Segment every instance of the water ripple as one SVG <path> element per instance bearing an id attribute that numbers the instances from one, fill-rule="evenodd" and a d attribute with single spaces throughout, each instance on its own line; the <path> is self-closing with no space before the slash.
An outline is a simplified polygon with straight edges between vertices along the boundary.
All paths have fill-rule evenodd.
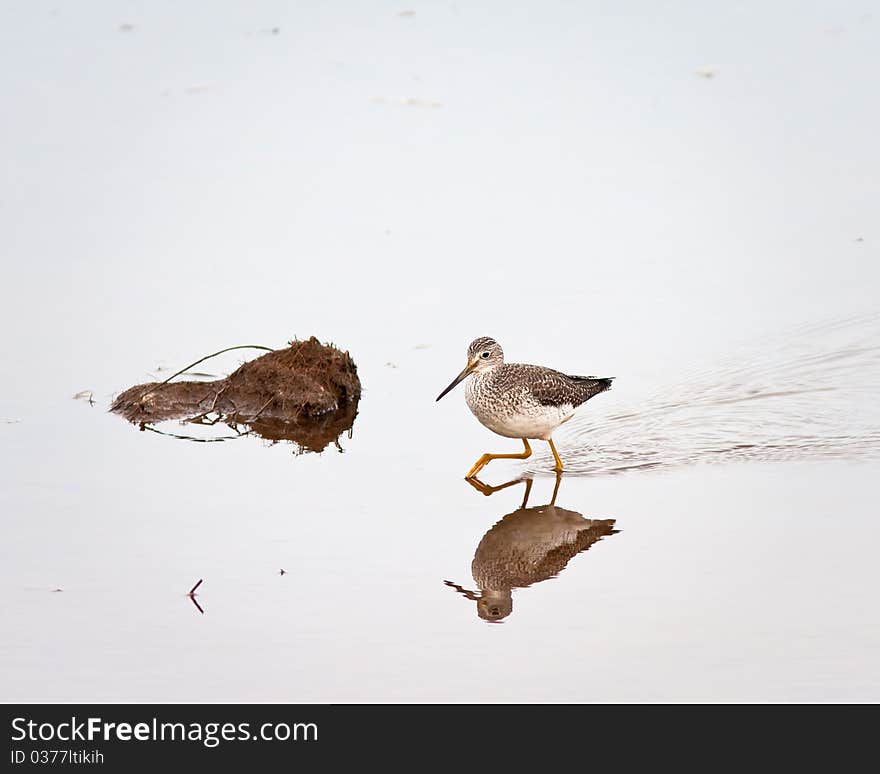
<path id="1" fill-rule="evenodd" d="M 795 460 L 815 458 L 880 458 L 880 312 L 804 326 L 754 345 L 738 348 L 714 364 L 682 372 L 681 364 L 675 364 L 675 376 L 649 390 L 626 389 L 624 378 L 615 383 L 615 405 L 604 414 L 600 403 L 591 404 L 557 434 L 569 474 L 611 474 L 704 463 L 747 461 Z M 543 461 L 532 466 L 540 471 Z"/>

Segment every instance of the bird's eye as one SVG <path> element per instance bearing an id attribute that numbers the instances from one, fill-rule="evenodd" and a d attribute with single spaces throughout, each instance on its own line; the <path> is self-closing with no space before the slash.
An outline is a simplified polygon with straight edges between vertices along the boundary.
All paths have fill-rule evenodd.
<path id="1" fill-rule="evenodd" d="M 487 351 L 481 354 L 481 357 L 485 359 L 489 357 L 490 355 L 491 354 Z"/>

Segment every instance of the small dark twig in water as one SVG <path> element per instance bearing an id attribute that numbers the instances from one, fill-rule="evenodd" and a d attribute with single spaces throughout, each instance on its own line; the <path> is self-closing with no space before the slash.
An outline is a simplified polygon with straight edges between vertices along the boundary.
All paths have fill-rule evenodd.
<path id="1" fill-rule="evenodd" d="M 275 395 L 271 395 L 259 409 L 253 417 L 248 420 L 249 423 L 251 423 L 258 419 L 262 413 L 275 399 Z"/>
<path id="2" fill-rule="evenodd" d="M 206 417 L 212 412 L 205 412 L 205 413 L 191 419 L 182 420 L 184 424 L 195 424 L 207 426 L 213 426 L 224 421 L 223 415 L 219 414 L 213 419 L 209 419 Z"/>
<path id="3" fill-rule="evenodd" d="M 83 400 L 87 401 L 90 406 L 94 406 L 95 402 L 93 398 L 93 392 L 90 390 L 84 390 L 77 393 L 73 396 L 73 399 L 78 400 Z"/>
<path id="4" fill-rule="evenodd" d="M 185 423 L 206 424 L 200 421 L 205 418 L 210 414 L 215 411 L 217 402 L 220 396 L 225 392 L 229 385 L 226 385 L 219 390 L 215 392 L 213 400 L 210 407 L 206 411 L 191 418 L 184 420 Z M 223 419 L 219 411 L 217 420 L 206 423 L 208 424 L 215 424 Z M 203 399 L 199 401 L 199 406 L 210 396 L 206 395 Z"/>
<path id="5" fill-rule="evenodd" d="M 157 434 L 182 440 L 186 440 L 201 443 L 205 443 L 222 442 L 226 440 L 235 440 L 249 434 L 236 431 L 236 436 L 221 436 L 213 438 L 202 438 L 180 434 L 171 433 L 160 430 L 146 423 L 141 423 L 139 426 L 140 431 L 149 431 Z M 212 425 L 216 423 L 212 422 L 199 422 L 198 424 L 205 424 Z"/>
<path id="6" fill-rule="evenodd" d="M 264 350 L 268 352 L 273 352 L 276 350 L 260 345 L 236 345 L 238 346 L 229 347 L 201 358 L 173 374 L 163 381 L 147 390 L 140 396 L 139 400 L 142 400 L 146 395 L 171 381 L 174 378 L 186 372 L 191 368 L 206 360 L 227 352 L 239 349 L 248 348 Z"/>
<path id="7" fill-rule="evenodd" d="M 202 615 L 204 611 L 197 601 L 195 592 L 203 582 L 203 579 L 199 579 L 198 581 L 192 588 L 187 595 Z"/>

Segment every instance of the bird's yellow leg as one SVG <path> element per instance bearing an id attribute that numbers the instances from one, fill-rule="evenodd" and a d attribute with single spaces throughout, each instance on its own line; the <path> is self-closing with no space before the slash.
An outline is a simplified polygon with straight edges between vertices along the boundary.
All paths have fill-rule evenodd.
<path id="1" fill-rule="evenodd" d="M 556 471 L 556 480 L 552 498 L 550 502 L 550 506 L 555 506 L 555 504 L 559 489 L 562 477 L 562 471 Z"/>
<path id="2" fill-rule="evenodd" d="M 527 506 L 532 484 L 532 479 L 527 477 L 526 482 L 526 486 L 522 503 L 520 507 L 524 510 Z"/>
<path id="3" fill-rule="evenodd" d="M 526 500 L 532 483 L 532 478 L 522 477 L 518 478 L 496 486 L 491 486 L 482 482 L 479 478 L 473 477 L 465 480 L 478 491 L 487 496 L 491 495 L 503 489 L 522 483 L 526 483 Z"/>
<path id="4" fill-rule="evenodd" d="M 528 443 L 527 439 L 523 438 L 524 448 L 523 452 L 519 454 L 485 454 L 481 456 L 468 473 L 465 478 L 468 479 L 474 478 L 482 469 L 486 464 L 495 459 L 525 459 L 531 456 L 532 451 Z"/>
<path id="5" fill-rule="evenodd" d="M 555 472 L 562 472 L 564 468 L 562 461 L 559 456 L 551 437 L 547 439 L 555 460 Z"/>

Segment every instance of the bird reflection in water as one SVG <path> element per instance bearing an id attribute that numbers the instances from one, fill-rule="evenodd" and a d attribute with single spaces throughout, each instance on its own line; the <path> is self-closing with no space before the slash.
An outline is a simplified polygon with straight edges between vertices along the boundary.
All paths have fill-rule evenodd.
<path id="1" fill-rule="evenodd" d="M 530 586 L 558 575 L 575 555 L 585 551 L 604 537 L 617 533 L 614 519 L 586 519 L 579 513 L 556 505 L 562 474 L 557 475 L 552 500 L 546 505 L 527 507 L 532 485 L 532 478 L 519 478 L 498 486 L 489 486 L 476 479 L 469 481 L 477 490 L 488 496 L 502 489 L 522 483 L 526 486 L 521 507 L 498 521 L 484 536 L 477 547 L 472 564 L 472 574 L 479 591 L 471 591 L 450 581 L 445 584 L 476 604 L 478 617 L 488 622 L 500 622 L 511 614 L 513 609 L 512 590 Z"/>

